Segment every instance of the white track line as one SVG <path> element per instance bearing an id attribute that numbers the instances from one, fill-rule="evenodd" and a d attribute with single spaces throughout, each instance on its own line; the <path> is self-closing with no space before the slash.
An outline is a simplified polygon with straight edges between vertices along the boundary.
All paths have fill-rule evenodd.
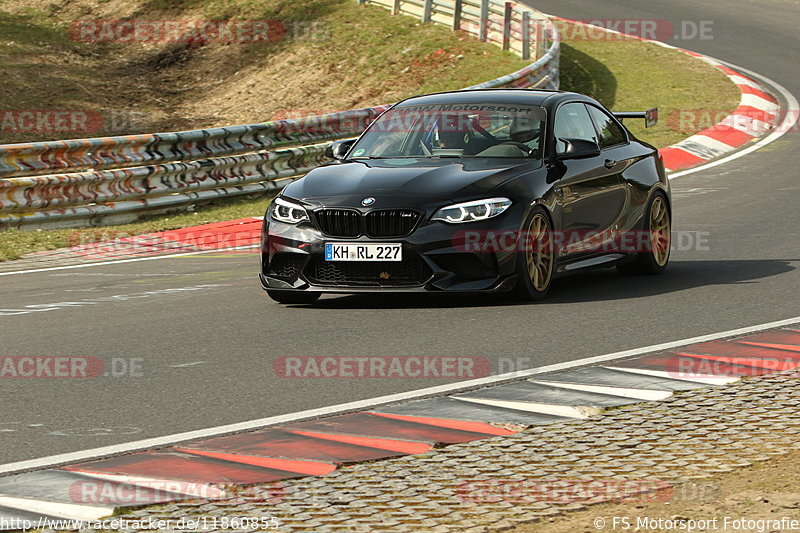
<path id="1" fill-rule="evenodd" d="M 50 267 L 26 270 L 6 272 L 0 272 L 0 276 L 5 276 L 32 273 L 54 271 L 108 265 L 163 259 L 181 257 L 220 252 L 253 249 L 257 248 L 259 245 L 246 245 L 243 246 L 191 252 L 180 253 L 158 256 L 105 261 L 55 267 Z"/>
<path id="2" fill-rule="evenodd" d="M 0 465 L 0 474 L 4 474 L 63 465 L 153 448 L 168 446 L 187 441 L 235 433 L 292 422 L 362 410 L 367 410 L 388 404 L 457 392 L 546 373 L 617 360 L 647 353 L 664 350 L 686 345 L 742 335 L 763 330 L 800 323 L 800 316 L 792 318 L 664 343 L 525 370 L 501 374 L 478 379 L 443 385 L 298 412 L 232 424 L 92 449 Z"/>

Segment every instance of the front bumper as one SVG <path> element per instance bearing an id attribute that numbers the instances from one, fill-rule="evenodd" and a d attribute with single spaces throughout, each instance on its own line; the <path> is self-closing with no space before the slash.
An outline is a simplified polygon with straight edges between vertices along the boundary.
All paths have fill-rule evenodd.
<path id="1" fill-rule="evenodd" d="M 265 217 L 262 233 L 260 282 L 265 290 L 287 290 L 338 293 L 386 292 L 504 292 L 510 290 L 516 282 L 516 255 L 513 249 L 499 249 L 495 246 L 483 247 L 486 236 L 495 244 L 500 234 L 508 241 L 511 235 L 515 235 L 519 228 L 512 213 L 505 213 L 499 217 L 487 221 L 456 225 L 425 221 L 408 236 L 399 238 L 375 238 L 363 237 L 343 239 L 325 236 L 311 224 L 289 225 Z M 329 242 L 402 243 L 403 262 L 350 262 L 324 261 L 324 244 Z"/>

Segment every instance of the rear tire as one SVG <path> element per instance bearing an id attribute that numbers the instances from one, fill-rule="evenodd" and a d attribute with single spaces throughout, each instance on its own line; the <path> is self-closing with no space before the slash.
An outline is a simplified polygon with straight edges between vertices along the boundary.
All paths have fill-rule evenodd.
<path id="1" fill-rule="evenodd" d="M 294 291 L 288 290 L 267 290 L 266 292 L 271 299 L 279 303 L 286 304 L 311 304 L 315 302 L 320 298 L 321 294 L 317 292 Z"/>
<path id="2" fill-rule="evenodd" d="M 663 273 L 667 267 L 670 257 L 671 235 L 671 216 L 666 198 L 663 193 L 658 192 L 651 199 L 646 210 L 643 231 L 647 232 L 648 238 L 646 244 L 646 250 L 637 253 L 636 257 L 632 262 L 619 265 L 617 268 L 620 273 L 626 275 L 655 275 Z"/>
<path id="3" fill-rule="evenodd" d="M 523 226 L 524 230 L 518 242 L 517 259 L 517 269 L 518 280 L 510 295 L 516 300 L 523 301 L 538 301 L 545 298 L 551 287 L 555 265 L 555 255 L 553 243 L 553 227 L 547 212 L 542 208 L 537 206 L 532 210 Z"/>

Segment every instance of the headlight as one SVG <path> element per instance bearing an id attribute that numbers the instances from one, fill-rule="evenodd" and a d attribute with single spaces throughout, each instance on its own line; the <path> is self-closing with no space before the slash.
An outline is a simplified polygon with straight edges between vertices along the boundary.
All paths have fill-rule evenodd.
<path id="1" fill-rule="evenodd" d="M 499 215 L 506 211 L 512 202 L 507 198 L 493 198 L 489 199 L 456 204 L 439 209 L 434 215 L 432 220 L 438 220 L 450 223 L 461 223 L 474 221 L 485 220 Z"/>
<path id="2" fill-rule="evenodd" d="M 272 217 L 278 221 L 290 224 L 296 224 L 305 221 L 309 221 L 308 214 L 303 206 L 288 201 L 281 198 L 276 198 L 274 202 L 274 207 L 272 213 Z"/>

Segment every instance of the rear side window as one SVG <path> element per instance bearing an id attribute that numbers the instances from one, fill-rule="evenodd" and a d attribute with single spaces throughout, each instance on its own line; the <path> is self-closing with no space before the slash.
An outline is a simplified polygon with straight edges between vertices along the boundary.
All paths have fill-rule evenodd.
<path id="1" fill-rule="evenodd" d="M 625 133 L 621 127 L 606 113 L 593 105 L 586 105 L 593 120 L 600 137 L 599 146 L 603 148 L 625 143 L 628 141 Z"/>

